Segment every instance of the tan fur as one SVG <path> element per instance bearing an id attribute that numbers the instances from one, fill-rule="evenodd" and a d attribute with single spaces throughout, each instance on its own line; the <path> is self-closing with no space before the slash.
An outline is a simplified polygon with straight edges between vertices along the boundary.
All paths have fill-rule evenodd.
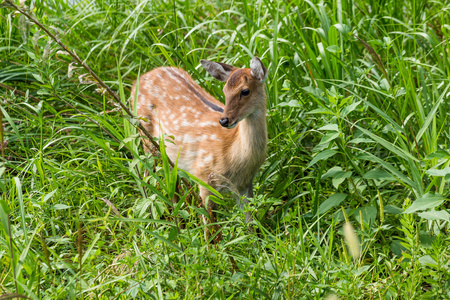
<path id="1" fill-rule="evenodd" d="M 173 137 L 173 142 L 166 141 L 167 153 L 171 160 L 175 161 L 180 149 L 180 156 L 178 162 L 178 167 L 192 174 L 215 188 L 219 189 L 220 182 L 212 180 L 210 174 L 219 174 L 230 180 L 240 193 L 248 196 L 252 195 L 252 179 L 265 159 L 267 140 L 266 117 L 266 98 L 263 82 L 253 77 L 249 69 L 233 69 L 223 90 L 226 98 L 226 107 L 205 91 L 182 69 L 164 67 L 155 69 L 141 76 L 139 83 L 139 90 L 137 102 L 137 115 L 141 117 L 141 122 L 153 137 L 157 137 L 163 133 Z M 220 117 L 229 117 L 230 124 L 241 121 L 232 129 L 222 127 L 219 123 Z M 200 187 L 200 194 L 204 202 L 209 194 L 208 190 Z M 214 221 L 215 217 L 212 211 L 216 207 L 210 200 L 208 210 L 212 214 L 210 218 Z M 250 89 L 250 95 L 246 97 L 241 97 L 242 89 Z M 218 108 L 223 108 L 223 113 L 217 111 L 209 105 L 205 104 L 205 100 Z M 150 150 L 149 143 L 145 143 L 146 150 Z M 131 95 L 135 95 L 135 85 Z"/>

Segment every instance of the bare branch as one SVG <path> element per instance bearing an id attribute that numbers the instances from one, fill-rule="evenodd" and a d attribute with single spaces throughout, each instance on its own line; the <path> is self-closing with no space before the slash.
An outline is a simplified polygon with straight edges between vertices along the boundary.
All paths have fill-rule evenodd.
<path id="1" fill-rule="evenodd" d="M 71 50 L 56 36 L 50 32 L 47 28 L 31 15 L 22 8 L 21 8 L 15 4 L 10 0 L 6 0 L 5 3 L 13 7 L 18 11 L 41 29 L 52 39 L 65 51 L 80 65 L 91 75 L 98 85 L 99 85 L 111 95 L 115 103 L 116 103 L 122 108 L 124 112 L 132 118 L 135 117 L 130 110 L 121 100 L 117 94 L 97 76 L 97 74 L 85 63 L 87 62 L 81 60 L 75 52 Z M 159 145 L 140 122 L 137 122 L 137 126 L 141 131 L 150 141 L 156 149 L 159 149 Z M 185 184 L 188 189 L 192 188 L 188 181 L 184 178 L 181 178 L 182 182 Z M 168 160 L 171 167 L 175 166 L 169 157 Z M 194 196 L 198 201 L 199 197 L 194 192 Z"/>

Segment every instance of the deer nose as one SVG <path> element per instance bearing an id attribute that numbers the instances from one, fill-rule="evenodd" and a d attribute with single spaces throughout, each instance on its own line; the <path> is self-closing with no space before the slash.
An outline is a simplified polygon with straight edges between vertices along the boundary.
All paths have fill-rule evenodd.
<path id="1" fill-rule="evenodd" d="M 219 122 L 221 126 L 226 127 L 228 127 L 229 123 L 229 119 L 226 117 L 222 118 L 220 118 Z"/>

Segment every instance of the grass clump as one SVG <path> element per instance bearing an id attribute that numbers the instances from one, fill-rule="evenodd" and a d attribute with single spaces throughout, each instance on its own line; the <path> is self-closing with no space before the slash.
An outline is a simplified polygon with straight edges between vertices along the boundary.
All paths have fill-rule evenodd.
<path id="1" fill-rule="evenodd" d="M 450 298 L 448 183 L 450 177 L 449 126 L 450 60 L 448 50 L 450 15 L 448 1 L 290 1 L 128 1 L 38 1 L 13 2 L 34 16 L 109 85 L 127 107 L 131 84 L 141 73 L 159 66 L 178 66 L 188 71 L 203 88 L 223 101 L 221 89 L 200 66 L 200 59 L 214 60 L 242 67 L 256 54 L 270 70 L 267 82 L 269 147 L 267 159 L 254 183 L 256 195 L 246 210 L 252 212 L 255 222 L 245 224 L 245 213 L 223 198 L 218 212 L 224 240 L 213 248 L 205 242 L 200 218 L 204 211 L 191 197 L 192 187 L 182 184 L 178 205 L 170 201 L 176 185 L 173 174 L 142 151 L 135 118 L 129 117 L 96 80 L 43 31 L 3 1 L 0 10 L 0 109 L 1 115 L 0 216 L 0 294 L 41 299 L 217 298 L 222 299 L 320 299 L 325 297 L 390 299 L 421 298 L 446 299 Z M 179 227 L 177 219 L 183 220 L 184 228 Z M 180 169 L 179 176 L 190 179 Z M 352 223 L 353 230 L 343 227 Z"/>

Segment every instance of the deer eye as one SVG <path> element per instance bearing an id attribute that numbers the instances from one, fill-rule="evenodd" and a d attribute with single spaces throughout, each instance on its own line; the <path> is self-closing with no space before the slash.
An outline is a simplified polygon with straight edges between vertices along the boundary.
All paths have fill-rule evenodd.
<path id="1" fill-rule="evenodd" d="M 250 90 L 249 89 L 245 89 L 241 91 L 241 96 L 248 96 L 250 94 Z"/>

